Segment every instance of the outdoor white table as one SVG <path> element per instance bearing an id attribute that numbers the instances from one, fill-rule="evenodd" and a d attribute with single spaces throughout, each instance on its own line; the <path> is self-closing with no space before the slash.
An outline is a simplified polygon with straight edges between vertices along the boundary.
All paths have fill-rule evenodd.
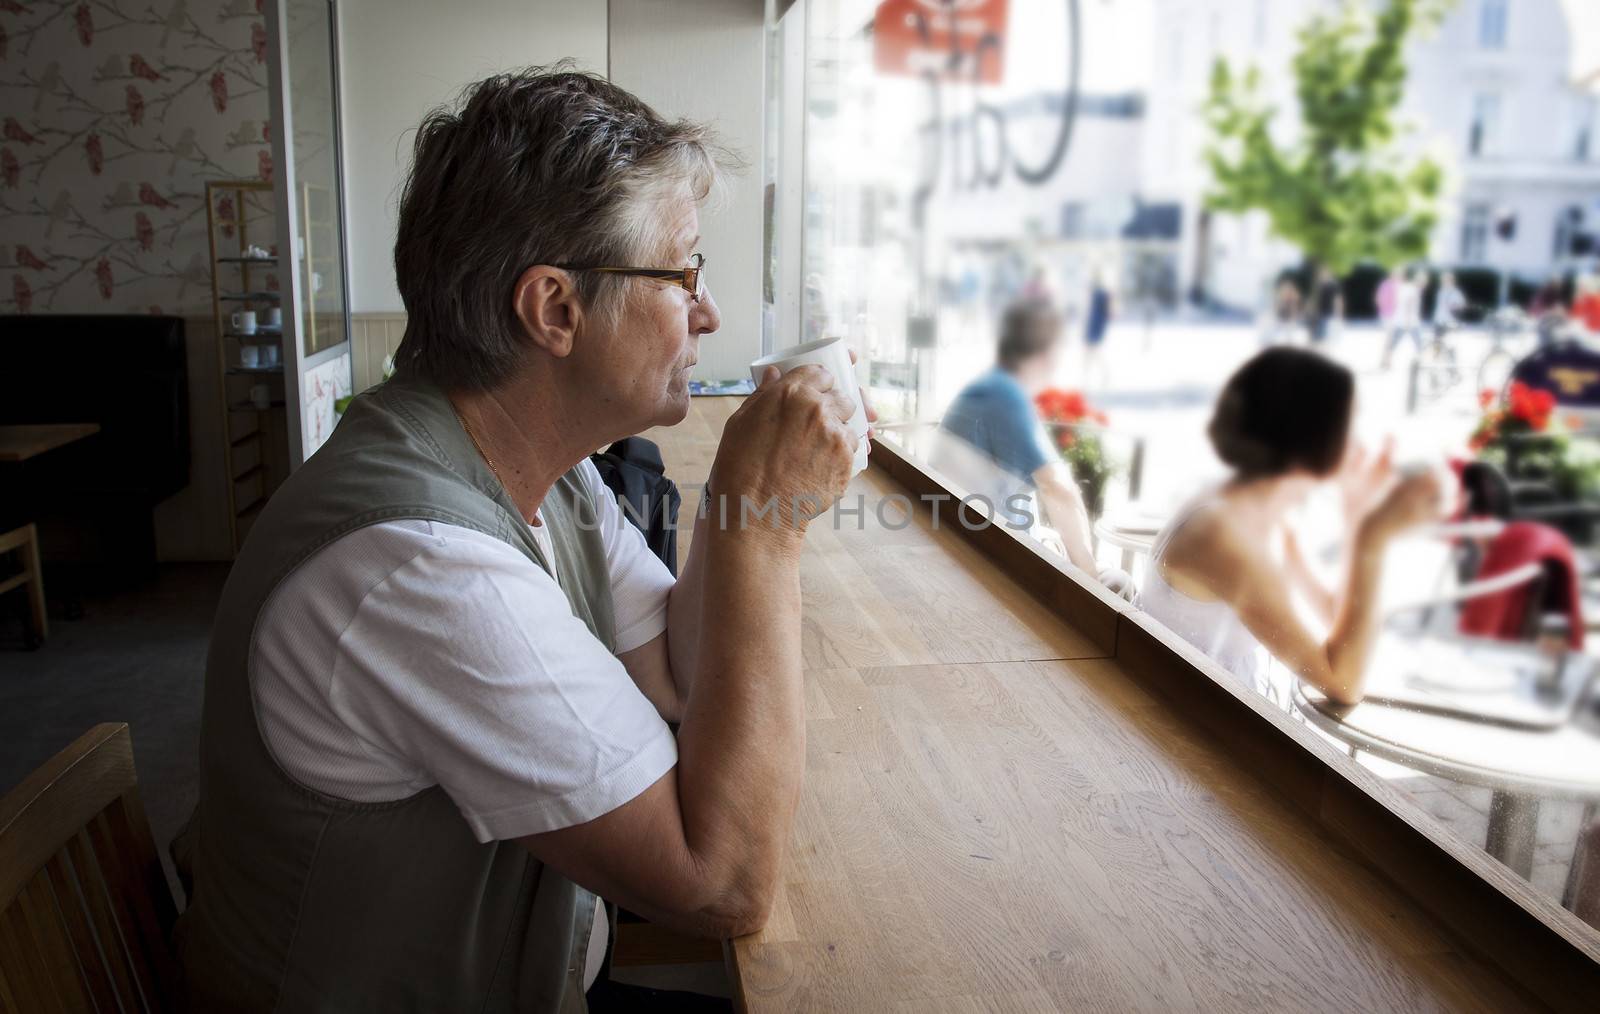
<path id="1" fill-rule="evenodd" d="M 1097 520 L 1093 527 L 1093 533 L 1099 541 L 1122 550 L 1121 569 L 1131 573 L 1135 556 L 1150 553 L 1159 531 L 1160 524 L 1154 522 L 1154 516 L 1133 504 L 1115 512 L 1109 512 Z"/>
<path id="2" fill-rule="evenodd" d="M 1539 804 L 1542 797 L 1594 802 L 1600 799 L 1600 724 L 1587 715 L 1590 705 L 1581 700 L 1576 719 L 1556 729 L 1541 731 L 1370 700 L 1348 707 L 1332 704 L 1318 692 L 1296 682 L 1294 702 L 1309 723 L 1350 746 L 1413 769 L 1493 790 L 1485 850 L 1524 878 L 1531 874 Z"/>

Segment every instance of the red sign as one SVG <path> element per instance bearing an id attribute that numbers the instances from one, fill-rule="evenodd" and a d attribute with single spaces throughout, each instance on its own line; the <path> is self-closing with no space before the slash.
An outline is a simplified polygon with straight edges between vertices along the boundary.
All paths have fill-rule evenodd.
<path id="1" fill-rule="evenodd" d="M 930 73 L 942 79 L 998 84 L 1003 78 L 1003 53 L 1007 16 L 1007 0 L 884 0 L 877 7 L 874 22 L 874 63 L 878 73 L 921 77 Z"/>

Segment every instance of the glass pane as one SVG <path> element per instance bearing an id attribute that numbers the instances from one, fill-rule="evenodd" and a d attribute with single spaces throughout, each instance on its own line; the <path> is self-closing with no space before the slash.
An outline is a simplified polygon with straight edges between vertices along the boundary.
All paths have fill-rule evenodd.
<path id="1" fill-rule="evenodd" d="M 810 1 L 805 8 L 803 190 L 800 337 L 847 336 L 865 355 L 881 433 L 993 508 L 992 517 L 1039 541 L 1194 643 L 1236 679 L 1326 736 L 1410 797 L 1422 811 L 1593 923 L 1600 923 L 1600 711 L 1594 676 L 1600 613 L 1600 216 L 1591 212 L 1555 243 L 1552 215 L 1571 204 L 1591 209 L 1599 175 L 1573 175 L 1572 136 L 1530 113 L 1585 99 L 1566 77 L 1541 71 L 1572 34 L 1563 17 L 1491 22 L 1501 63 L 1468 66 L 1457 58 L 1484 5 L 1459 3 L 1397 46 L 1377 46 L 1385 5 L 1168 0 Z M 1406 84 L 1397 102 L 1382 73 L 1383 52 L 1398 53 Z M 1428 485 L 1443 491 L 1435 507 L 1407 511 L 1393 492 L 1405 480 L 1426 508 Z M 1352 102 L 1367 109 L 1369 130 L 1340 132 Z M 1256 134 L 1237 130 L 1259 110 L 1275 109 Z M 1367 698 L 1353 710 L 1328 703 L 1328 692 Z M 1239 161 L 1264 143 L 1281 158 Z M 1372 649 L 1346 653 L 1356 628 Z"/>
<path id="2" fill-rule="evenodd" d="M 301 331 L 305 357 L 346 341 L 346 296 L 344 264 L 334 76 L 333 7 L 324 0 L 287 0 L 290 123 L 293 128 L 292 149 L 298 213 L 295 225 L 302 283 Z"/>

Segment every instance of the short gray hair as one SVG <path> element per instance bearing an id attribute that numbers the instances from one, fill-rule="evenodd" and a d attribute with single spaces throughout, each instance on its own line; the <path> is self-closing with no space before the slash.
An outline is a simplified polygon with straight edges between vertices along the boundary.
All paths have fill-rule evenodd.
<path id="1" fill-rule="evenodd" d="M 634 265 L 664 256 L 667 236 L 664 206 L 674 195 L 702 201 L 719 185 L 724 168 L 738 163 L 702 125 L 685 120 L 667 121 L 635 96 L 596 75 L 574 71 L 567 63 L 494 76 L 466 89 L 458 108 L 436 108 L 425 117 L 417 133 L 412 167 L 401 197 L 394 258 L 398 288 L 408 316 L 405 335 L 395 357 L 397 369 L 426 376 L 447 389 L 484 390 L 509 379 L 523 355 L 524 338 L 511 301 L 516 281 L 531 264 Z M 616 321 L 625 279 L 604 273 L 576 272 L 578 294 L 595 319 Z"/>

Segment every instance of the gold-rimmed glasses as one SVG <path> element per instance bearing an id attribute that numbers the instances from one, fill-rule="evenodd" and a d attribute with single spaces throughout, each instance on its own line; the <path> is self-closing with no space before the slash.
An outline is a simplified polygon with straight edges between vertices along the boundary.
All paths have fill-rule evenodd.
<path id="1" fill-rule="evenodd" d="M 563 270 L 574 271 L 590 271 L 651 278 L 672 282 L 689 292 L 692 299 L 698 303 L 705 294 L 704 256 L 697 253 L 692 256 L 692 266 L 680 268 L 655 268 L 600 266 L 584 266 L 565 264 L 553 265 Z"/>

